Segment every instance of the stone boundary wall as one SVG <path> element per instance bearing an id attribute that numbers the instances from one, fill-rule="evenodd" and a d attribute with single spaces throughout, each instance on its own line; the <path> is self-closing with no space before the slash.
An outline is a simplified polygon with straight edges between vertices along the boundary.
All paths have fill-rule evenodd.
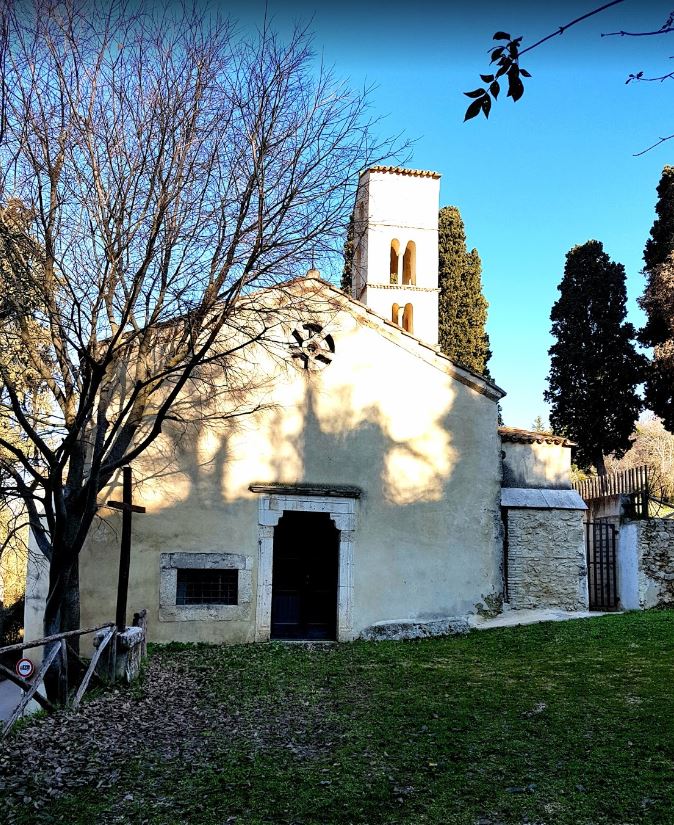
<path id="1" fill-rule="evenodd" d="M 621 526 L 619 537 L 618 558 L 619 590 L 620 601 L 622 609 L 646 609 L 663 605 L 674 605 L 674 520 L 653 518 L 647 520 L 627 522 Z"/>
<path id="2" fill-rule="evenodd" d="M 588 609 L 587 574 L 583 517 L 583 511 L 554 509 L 523 509 L 509 508 L 507 512 L 508 528 L 508 596 L 511 609 L 529 609 L 543 607 L 554 607 L 570 610 Z"/>

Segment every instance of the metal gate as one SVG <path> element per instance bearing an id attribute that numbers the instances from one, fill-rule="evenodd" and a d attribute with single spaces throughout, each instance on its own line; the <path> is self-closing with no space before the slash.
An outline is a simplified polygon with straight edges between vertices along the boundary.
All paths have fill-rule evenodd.
<path id="1" fill-rule="evenodd" d="M 586 523 L 586 538 L 588 577 L 589 605 L 590 610 L 604 611 L 618 609 L 618 601 L 616 561 L 616 528 L 613 524 L 598 521 Z"/>

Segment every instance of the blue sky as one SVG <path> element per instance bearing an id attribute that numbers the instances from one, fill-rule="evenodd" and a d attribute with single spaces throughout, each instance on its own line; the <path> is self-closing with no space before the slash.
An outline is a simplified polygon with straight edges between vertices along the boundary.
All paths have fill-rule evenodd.
<path id="1" fill-rule="evenodd" d="M 603 31 L 657 29 L 668 16 L 671 2 L 626 2 L 591 19 L 529 53 L 521 64 L 533 74 L 521 101 L 499 100 L 487 122 L 481 117 L 465 124 L 461 121 L 468 101 L 461 93 L 481 85 L 479 74 L 488 70 L 487 50 L 497 29 L 524 36 L 524 47 L 596 6 L 592 3 L 473 2 L 436 4 L 430 0 L 320 4 L 306 0 L 268 0 L 268 10 L 281 30 L 296 20 L 312 19 L 316 49 L 338 74 L 349 77 L 354 85 L 373 84 L 372 112 L 385 117 L 380 127 L 386 134 L 401 131 L 416 141 L 408 166 L 442 172 L 441 205 L 457 204 L 465 221 L 469 245 L 477 247 L 483 262 L 484 291 L 490 305 L 488 327 L 494 354 L 489 366 L 496 382 L 509 393 L 503 402 L 504 421 L 511 426 L 529 427 L 537 415 L 548 416 L 542 396 L 548 371 L 549 317 L 563 269 L 565 254 L 572 246 L 592 238 L 602 241 L 609 256 L 626 265 L 630 320 L 638 327 L 643 320 L 635 301 L 643 289 L 642 252 L 654 218 L 655 192 L 664 164 L 674 162 L 674 140 L 637 159 L 633 154 L 674 131 L 673 82 L 624 85 L 627 74 L 641 70 L 656 76 L 674 68 L 674 35 L 655 37 L 600 37 Z M 262 21 L 263 0 L 252 0 L 243 7 L 226 6 L 244 24 Z"/>

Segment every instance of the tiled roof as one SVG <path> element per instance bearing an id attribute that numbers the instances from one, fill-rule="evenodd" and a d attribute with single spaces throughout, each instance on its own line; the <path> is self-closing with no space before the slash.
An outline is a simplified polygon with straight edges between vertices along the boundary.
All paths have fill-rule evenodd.
<path id="1" fill-rule="evenodd" d="M 362 171 L 361 176 L 367 172 L 379 172 L 403 175 L 415 177 L 427 177 L 437 179 L 441 177 L 440 173 L 434 171 L 409 169 L 403 167 L 385 166 L 379 166 L 371 167 Z"/>
<path id="2" fill-rule="evenodd" d="M 569 447 L 576 446 L 576 443 L 562 436 L 558 436 L 551 433 L 525 430 L 511 427 L 500 427 L 498 431 L 502 441 L 508 441 L 518 443 L 525 443 L 554 444 Z"/>

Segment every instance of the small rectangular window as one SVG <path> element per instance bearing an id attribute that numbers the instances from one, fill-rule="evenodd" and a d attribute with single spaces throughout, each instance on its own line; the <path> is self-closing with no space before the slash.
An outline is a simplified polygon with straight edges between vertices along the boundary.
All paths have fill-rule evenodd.
<path id="1" fill-rule="evenodd" d="M 185 605 L 209 604 L 216 605 L 238 605 L 238 569 L 177 569 L 176 605 Z"/>

